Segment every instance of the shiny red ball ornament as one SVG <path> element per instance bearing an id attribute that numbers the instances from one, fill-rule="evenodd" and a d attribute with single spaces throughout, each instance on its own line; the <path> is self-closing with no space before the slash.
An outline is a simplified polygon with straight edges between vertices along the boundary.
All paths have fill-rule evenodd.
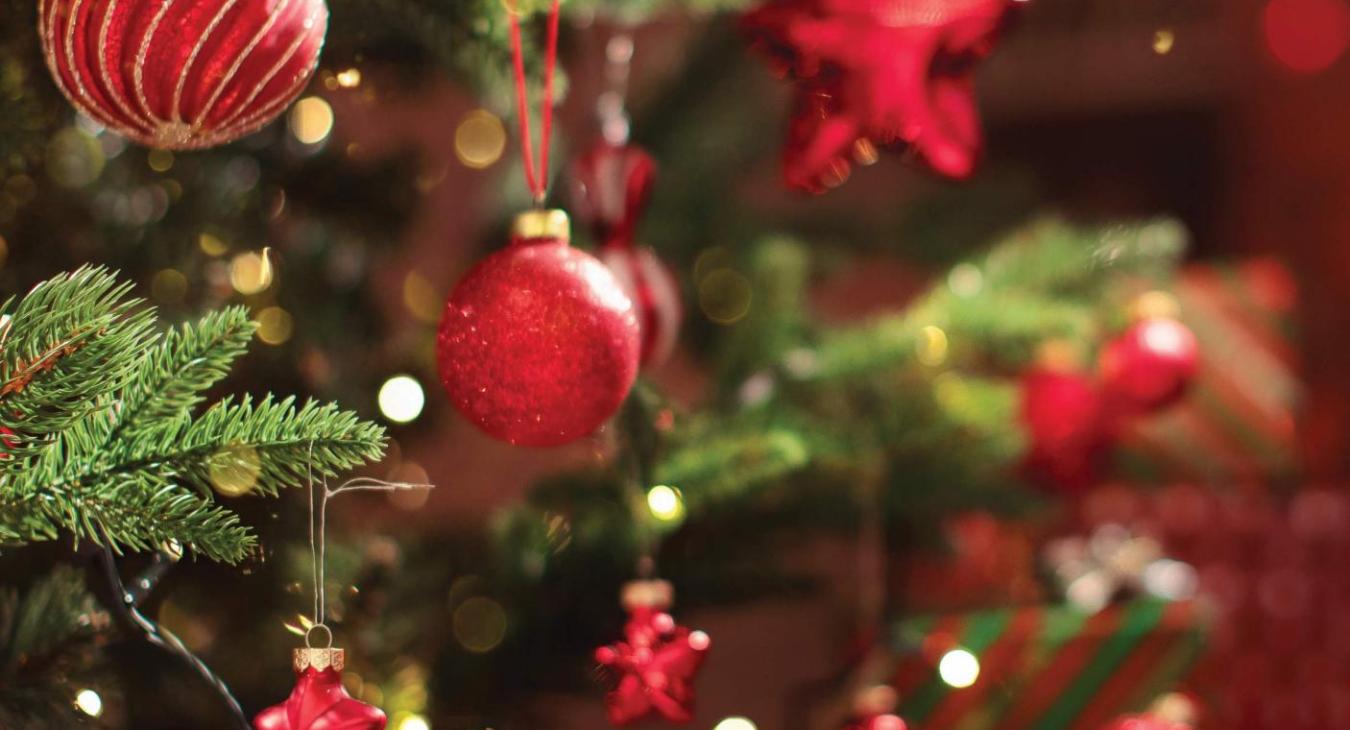
<path id="1" fill-rule="evenodd" d="M 1164 408 L 1180 399 L 1196 376 L 1199 368 L 1199 349 L 1195 336 L 1185 324 L 1172 318 L 1154 317 L 1137 322 L 1106 345 L 1099 358 L 1099 368 L 1104 390 L 1112 404 L 1128 413 L 1144 413 Z"/>
<path id="2" fill-rule="evenodd" d="M 484 259 L 459 282 L 447 302 L 439 330 L 437 352 L 440 375 L 453 404 L 469 420 L 490 435 L 515 445 L 552 446 L 568 443 L 594 432 L 618 409 L 635 380 L 639 362 L 640 332 L 633 304 L 609 269 L 595 257 L 570 246 L 567 216 L 561 211 L 534 211 L 518 217 L 512 244 Z"/>
<path id="3" fill-rule="evenodd" d="M 653 250 L 636 244 L 635 239 L 638 223 L 650 197 L 655 177 L 656 162 L 645 150 L 632 144 L 617 145 L 602 139 L 577 161 L 573 168 L 574 197 L 577 211 L 590 225 L 601 243 L 600 258 L 610 268 L 634 304 L 642 334 L 641 361 L 643 366 L 657 365 L 666 360 L 675 347 L 683 315 L 683 305 L 678 283 L 673 273 Z"/>
<path id="4" fill-rule="evenodd" d="M 383 710 L 350 697 L 342 685 L 342 671 L 345 665 L 345 652 L 341 649 L 306 649 L 294 650 L 294 666 L 297 676 L 296 686 L 286 701 L 263 711 L 253 721 L 255 730 L 383 730 L 388 722 Z"/>
<path id="5" fill-rule="evenodd" d="M 50 71 L 59 88 L 79 110 L 106 127 L 144 146 L 177 150 L 213 147 L 250 134 L 277 117 L 302 91 L 316 67 L 326 31 L 328 10 L 323 0 L 40 0 L 40 36 Z"/>
<path id="6" fill-rule="evenodd" d="M 796 83 L 797 100 L 784 155 L 785 178 L 790 186 L 817 193 L 838 184 L 848 176 L 852 158 L 868 164 L 875 159 L 875 146 L 906 142 L 940 174 L 957 179 L 971 175 L 982 143 L 974 95 L 973 68 L 992 51 L 1012 0 L 772 0 L 745 15 L 742 25 L 756 47 Z"/>
<path id="7" fill-rule="evenodd" d="M 1025 466 L 1032 478 L 1064 491 L 1077 491 L 1093 483 L 1113 438 L 1113 430 L 1104 399 L 1098 385 L 1085 373 L 1044 368 L 1037 368 L 1025 375 L 1021 383 L 1020 419 L 1028 434 L 1029 446 L 1025 459 Z"/>
<path id="8" fill-rule="evenodd" d="M 710 640 L 707 634 L 679 626 L 666 611 L 671 605 L 672 592 L 669 583 L 662 581 L 636 581 L 625 586 L 623 602 L 631 617 L 624 627 L 625 640 L 596 650 L 596 661 L 617 676 L 617 685 L 606 697 L 608 717 L 613 726 L 626 725 L 654 715 L 671 722 L 684 723 L 692 720 L 694 699 L 693 680 L 708 651 Z"/>

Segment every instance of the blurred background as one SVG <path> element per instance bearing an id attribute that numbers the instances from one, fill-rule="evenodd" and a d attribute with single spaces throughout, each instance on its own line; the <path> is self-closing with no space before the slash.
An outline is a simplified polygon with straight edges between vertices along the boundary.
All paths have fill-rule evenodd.
<path id="1" fill-rule="evenodd" d="M 1184 694 L 1193 727 L 1319 729 L 1350 726 L 1350 497 L 1342 488 L 1350 429 L 1350 352 L 1342 335 L 1350 274 L 1349 5 L 1343 0 L 1030 0 L 1008 4 L 988 47 L 959 60 L 974 75 L 984 151 L 972 176 L 947 180 L 911 145 L 871 143 L 818 195 L 785 186 L 781 152 L 795 113 L 794 84 L 743 17 L 751 2 L 568 1 L 563 6 L 551 203 L 575 209 L 569 164 L 594 146 L 623 98 L 633 141 L 654 156 L 659 172 L 636 234 L 676 279 L 682 322 L 672 354 L 646 364 L 624 415 L 588 438 L 551 450 L 514 447 L 481 433 L 450 405 L 436 371 L 436 333 L 446 297 L 474 263 L 507 243 L 511 217 L 530 205 L 520 166 L 505 7 L 497 1 L 333 0 L 326 49 L 310 86 L 278 121 L 236 143 L 197 153 L 135 146 L 75 112 L 50 79 L 32 0 L 2 0 L 0 23 L 0 280 L 10 294 L 88 261 L 117 268 L 172 322 L 242 301 L 260 325 L 251 353 L 219 390 L 331 398 L 390 427 L 390 453 L 372 475 L 437 484 L 435 491 L 345 497 L 330 517 L 329 594 L 351 694 L 387 710 L 391 728 L 604 728 L 609 682 L 593 651 L 624 636 L 619 590 L 652 544 L 657 572 L 675 585 L 675 620 L 712 636 L 691 728 L 844 728 L 867 687 L 892 686 L 910 728 L 1095 728 Z M 101 622 L 98 595 L 69 609 L 68 640 L 44 644 L 42 662 L 18 645 L 25 599 L 57 565 L 87 566 L 89 555 L 63 540 L 0 552 L 0 699 L 14 728 L 232 728 L 215 695 L 172 657 Z M 259 531 L 263 548 L 240 567 L 185 559 L 163 578 L 145 606 L 230 684 L 249 714 L 284 699 L 310 590 L 303 494 L 273 500 L 221 497 Z M 1120 416 L 1110 407 L 1111 353 L 1153 321 L 1179 323 L 1197 350 L 1179 375 L 1139 354 L 1133 381 L 1173 377 L 1178 394 Z M 539 21 L 526 24 L 527 72 L 540 76 Z M 575 245 L 594 251 L 602 241 L 574 214 Z M 635 502 L 624 454 L 646 454 Z M 150 559 L 126 556 L 127 575 Z"/>

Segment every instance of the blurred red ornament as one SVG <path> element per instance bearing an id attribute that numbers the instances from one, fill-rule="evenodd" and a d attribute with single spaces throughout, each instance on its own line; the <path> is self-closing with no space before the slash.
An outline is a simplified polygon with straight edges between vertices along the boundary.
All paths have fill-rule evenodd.
<path id="1" fill-rule="evenodd" d="M 797 83 L 797 101 L 784 158 L 786 180 L 791 186 L 818 193 L 844 180 L 850 168 L 850 156 L 866 163 L 875 159 L 873 144 L 909 143 L 938 173 L 959 179 L 971 175 L 982 143 L 973 89 L 973 66 L 991 52 L 1011 3 L 1007 0 L 774 0 L 746 14 L 743 24 L 753 43 Z"/>
<path id="2" fill-rule="evenodd" d="M 864 716 L 845 725 L 842 730 L 906 730 L 906 724 L 899 716 L 887 713 L 887 714 Z"/>
<path id="3" fill-rule="evenodd" d="M 1157 410 L 1176 402 L 1195 378 L 1199 367 L 1199 349 L 1194 333 L 1180 321 L 1164 317 L 1154 317 L 1137 322 L 1106 346 L 1099 359 L 1099 367 L 1105 392 L 1112 405 L 1122 407 L 1127 413 L 1141 413 Z"/>
<path id="4" fill-rule="evenodd" d="M 1112 439 L 1112 435 L 1101 391 L 1089 375 L 1080 372 L 1038 368 L 1024 376 L 1021 383 L 1021 421 L 1027 430 L 1030 442 L 1025 464 L 1034 477 L 1066 490 L 1079 490 L 1093 482 Z"/>
<path id="5" fill-rule="evenodd" d="M 1350 46 L 1350 9 L 1343 0 L 1271 0 L 1262 12 L 1261 22 L 1267 46 L 1274 58 L 1291 70 L 1302 73 L 1315 73 L 1326 69 L 1336 62 Z"/>
<path id="6" fill-rule="evenodd" d="M 170 149 L 195 149 L 219 145 L 250 134 L 274 119 L 300 94 L 315 69 L 327 28 L 328 10 L 323 0 L 135 0 L 40 0 L 40 28 L 45 57 L 57 85 L 80 111 L 117 133 L 146 146 Z"/>
<path id="7" fill-rule="evenodd" d="M 579 215 L 591 225 L 601 245 L 600 258 L 610 268 L 634 304 L 642 333 L 641 361 L 644 366 L 662 363 L 674 349 L 682 318 L 683 306 L 676 277 L 652 249 L 635 245 L 636 230 L 640 216 L 649 199 L 655 176 L 655 161 L 645 150 L 633 145 L 617 145 L 601 140 L 574 167 L 574 197 Z"/>
<path id="8" fill-rule="evenodd" d="M 612 273 L 596 258 L 569 245 L 567 217 L 560 211 L 535 211 L 518 217 L 513 243 L 483 260 L 460 281 L 447 302 L 438 334 L 437 352 L 440 374 L 450 398 L 463 415 L 488 434 L 515 445 L 550 446 L 567 443 L 594 432 L 618 409 L 634 382 L 638 368 L 640 333 L 632 303 Z"/>
<path id="9" fill-rule="evenodd" d="M 294 653 L 294 667 L 298 678 L 294 689 L 286 701 L 263 711 L 254 720 L 254 730 L 383 730 L 387 723 L 386 714 L 378 708 L 351 698 L 342 685 L 342 673 L 345 663 L 345 655 L 342 649 L 297 649 Z"/>
<path id="10" fill-rule="evenodd" d="M 596 660 L 618 676 L 617 687 L 606 696 L 609 720 L 615 725 L 630 724 L 653 714 L 672 722 L 689 722 L 693 717 L 694 692 L 692 682 L 708 651 L 710 640 L 707 634 L 677 625 L 666 611 L 672 602 L 670 584 L 664 581 L 635 581 L 624 588 L 624 605 L 631 615 L 624 628 L 625 640 L 596 650 Z"/>
<path id="11" fill-rule="evenodd" d="M 906 730 L 906 723 L 894 711 L 899 700 L 894 688 L 884 685 L 867 688 L 858 693 L 854 701 L 854 717 L 841 730 Z"/>

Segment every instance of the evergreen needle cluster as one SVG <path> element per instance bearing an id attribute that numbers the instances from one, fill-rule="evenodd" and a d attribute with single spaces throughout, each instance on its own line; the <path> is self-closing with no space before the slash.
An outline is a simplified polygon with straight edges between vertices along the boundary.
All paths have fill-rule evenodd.
<path id="1" fill-rule="evenodd" d="M 227 398 L 200 412 L 207 391 L 228 373 L 232 363 L 244 353 L 256 327 L 243 307 L 230 307 L 166 332 L 157 327 L 154 309 L 129 295 L 130 285 L 118 282 L 115 273 L 99 267 L 84 267 L 52 278 L 0 307 L 0 487 L 0 543 L 21 544 L 67 535 L 120 549 L 153 549 L 172 541 L 210 559 L 234 563 L 245 557 L 255 538 L 237 516 L 214 500 L 213 493 L 274 495 L 280 488 L 302 484 L 311 472 L 316 478 L 333 475 L 382 455 L 384 430 L 330 404 L 296 404 L 293 398 Z"/>

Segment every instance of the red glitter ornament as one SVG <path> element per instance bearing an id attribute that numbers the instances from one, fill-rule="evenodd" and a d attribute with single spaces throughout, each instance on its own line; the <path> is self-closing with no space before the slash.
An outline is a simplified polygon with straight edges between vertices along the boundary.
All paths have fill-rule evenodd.
<path id="1" fill-rule="evenodd" d="M 1177 402 L 1194 379 L 1199 369 L 1199 349 L 1194 333 L 1180 321 L 1165 317 L 1153 317 L 1137 322 L 1105 347 L 1099 358 L 1099 367 L 1104 389 L 1113 406 L 1128 412 L 1139 413 L 1157 410 Z"/>
<path id="2" fill-rule="evenodd" d="M 600 258 L 609 267 L 634 303 L 642 334 L 641 361 L 644 366 L 659 364 L 669 356 L 677 340 L 683 309 L 678 282 L 672 272 L 652 249 L 635 245 L 636 226 L 650 197 L 655 175 L 655 161 L 645 150 L 633 145 L 617 145 L 601 140 L 573 166 L 574 196 L 579 214 L 590 223 L 601 245 Z"/>
<path id="3" fill-rule="evenodd" d="M 618 675 L 617 687 L 606 696 L 609 720 L 616 726 L 629 724 L 654 714 L 669 721 L 682 723 L 692 721 L 694 696 L 692 681 L 702 663 L 710 645 L 708 634 L 678 626 L 666 610 L 671 604 L 672 592 L 670 584 L 664 581 L 635 581 L 625 586 L 623 602 L 631 617 L 624 628 L 625 640 L 596 650 L 596 658 L 599 663 Z"/>
<path id="4" fill-rule="evenodd" d="M 557 211 L 532 211 L 518 218 L 513 243 L 482 261 L 459 282 L 448 300 L 440 326 L 437 349 L 440 376 L 453 403 L 465 417 L 492 436 L 517 445 L 548 446 L 564 444 L 592 433 L 618 409 L 636 378 L 639 356 L 639 327 L 632 303 L 612 273 L 596 258 L 569 245 L 567 216 Z"/>
<path id="5" fill-rule="evenodd" d="M 851 156 L 868 163 L 875 158 L 874 144 L 908 143 L 940 174 L 961 179 L 972 173 L 981 143 L 972 74 L 975 62 L 990 54 L 1011 2 L 1007 0 L 774 0 L 748 13 L 742 24 L 756 46 L 797 82 L 797 103 L 784 156 L 786 181 L 792 186 L 817 193 L 842 182 L 848 175 Z"/>
<path id="6" fill-rule="evenodd" d="M 219 145 L 252 133 L 278 116 L 304 88 L 316 66 L 327 28 L 328 10 L 323 0 L 40 0 L 40 32 L 45 56 L 56 84 L 79 110 L 117 133 L 143 145 L 169 149 L 195 149 Z"/>
<path id="7" fill-rule="evenodd" d="M 1028 433 L 1030 444 L 1024 464 L 1032 476 L 1066 490 L 1075 491 L 1092 484 L 1112 440 L 1113 432 L 1101 392 L 1089 375 L 1080 372 L 1038 368 L 1026 374 L 1021 381 L 1020 418 Z"/>
<path id="8" fill-rule="evenodd" d="M 294 667 L 297 674 L 296 686 L 287 700 L 260 713 L 253 721 L 255 730 L 383 730 L 388 722 L 383 710 L 349 697 L 342 684 L 342 671 L 345 665 L 345 652 L 341 649 L 315 649 L 305 648 L 294 651 Z"/>

